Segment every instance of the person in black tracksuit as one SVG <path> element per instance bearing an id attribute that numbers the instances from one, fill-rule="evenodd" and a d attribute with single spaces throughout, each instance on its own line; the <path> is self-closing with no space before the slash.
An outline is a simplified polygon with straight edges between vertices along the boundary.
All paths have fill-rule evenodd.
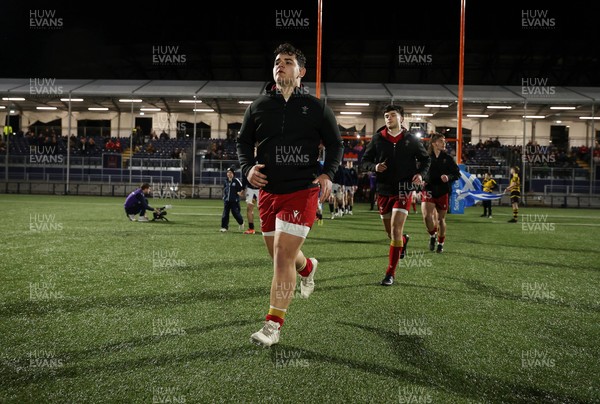
<path id="1" fill-rule="evenodd" d="M 227 178 L 224 182 L 223 187 L 223 199 L 224 205 L 221 222 L 221 232 L 227 232 L 229 225 L 229 214 L 231 212 L 238 223 L 243 230 L 243 218 L 240 212 L 240 207 L 239 198 L 243 190 L 243 186 L 240 180 L 234 177 L 234 172 L 231 168 L 227 168 Z"/>
<path id="2" fill-rule="evenodd" d="M 449 204 L 449 196 L 452 190 L 452 182 L 460 179 L 460 170 L 454 159 L 445 152 L 445 139 L 443 134 L 435 133 L 430 137 L 429 153 L 431 157 L 431 165 L 428 174 L 425 179 L 426 184 L 422 196 L 422 213 L 425 225 L 430 236 L 429 249 L 438 253 L 442 253 L 446 234 L 446 223 L 445 219 Z M 436 248 L 436 234 L 437 236 L 437 251 Z"/>
<path id="3" fill-rule="evenodd" d="M 354 197 L 356 191 L 358 187 L 358 176 L 352 161 L 346 161 L 346 166 L 341 168 L 345 169 L 344 170 L 344 182 L 346 201 L 345 214 L 353 215 L 353 211 Z"/>
<path id="4" fill-rule="evenodd" d="M 333 111 L 322 101 L 310 95 L 301 84 L 301 79 L 306 73 L 306 59 L 301 51 L 289 44 L 282 44 L 276 48 L 273 70 L 274 83 L 267 86 L 266 93 L 255 100 L 246 110 L 237 143 L 238 156 L 243 174 L 252 185 L 259 188 L 259 210 L 262 234 L 269 253 L 273 260 L 274 272 L 271 285 L 270 306 L 263 328 L 251 336 L 251 341 L 264 346 L 270 346 L 279 342 L 279 332 L 289 305 L 294 294 L 297 274 L 301 276 L 301 297 L 308 297 L 314 289 L 314 276 L 318 262 L 313 258 L 307 259 L 300 249 L 316 217 L 318 202 L 326 200 L 331 192 L 332 180 L 340 164 L 343 151 L 342 141 Z M 325 159 L 321 173 L 319 160 L 320 144 L 325 147 Z"/>
<path id="5" fill-rule="evenodd" d="M 423 178 L 427 173 L 430 163 L 430 158 L 421 141 L 408 132 L 402 125 L 404 114 L 403 107 L 395 105 L 389 105 L 384 108 L 384 116 L 386 125 L 375 134 L 366 148 L 361 164 L 362 171 L 375 171 L 377 176 L 377 203 L 384 226 L 390 240 L 389 261 L 385 276 L 381 283 L 384 287 L 393 285 L 396 267 L 400 258 L 404 257 L 409 236 L 402 233 L 411 202 L 413 191 L 419 190 L 422 185 Z"/>

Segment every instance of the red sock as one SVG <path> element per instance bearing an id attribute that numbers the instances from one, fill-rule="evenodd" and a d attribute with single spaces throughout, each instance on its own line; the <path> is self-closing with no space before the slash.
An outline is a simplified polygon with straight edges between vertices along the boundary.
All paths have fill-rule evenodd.
<path id="1" fill-rule="evenodd" d="M 311 273 L 313 268 L 313 264 L 311 260 L 307 258 L 306 261 L 305 267 L 299 272 L 300 276 L 305 277 L 306 277 Z"/>
<path id="2" fill-rule="evenodd" d="M 395 273 L 399 258 L 402 247 L 400 246 L 395 246 L 391 244 L 390 243 L 389 256 L 389 262 L 388 267 L 386 271 L 386 276 L 390 275 L 395 277 Z"/>
<path id="3" fill-rule="evenodd" d="M 439 244 L 443 244 L 445 240 L 445 236 L 439 236 L 438 238 L 438 242 Z"/>
<path id="4" fill-rule="evenodd" d="M 279 323 L 279 324 L 281 328 L 284 322 L 284 319 L 280 317 L 270 314 L 269 313 L 266 317 L 266 320 L 269 321 L 269 320 L 272 321 Z"/>

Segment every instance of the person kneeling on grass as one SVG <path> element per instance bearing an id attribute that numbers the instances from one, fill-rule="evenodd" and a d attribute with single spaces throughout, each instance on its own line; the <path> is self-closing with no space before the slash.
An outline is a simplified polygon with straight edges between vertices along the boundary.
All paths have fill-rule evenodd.
<path id="1" fill-rule="evenodd" d="M 147 183 L 143 183 L 139 188 L 129 194 L 124 204 L 124 208 L 127 216 L 131 221 L 135 221 L 135 215 L 139 213 L 139 217 L 137 220 L 140 222 L 146 222 L 150 220 L 145 216 L 147 210 L 159 213 L 159 210 L 151 207 L 145 197 L 151 193 L 151 186 Z"/>

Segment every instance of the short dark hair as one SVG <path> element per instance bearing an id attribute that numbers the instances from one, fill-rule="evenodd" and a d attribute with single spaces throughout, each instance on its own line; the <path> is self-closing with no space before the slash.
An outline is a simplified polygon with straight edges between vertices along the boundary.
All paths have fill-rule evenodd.
<path id="1" fill-rule="evenodd" d="M 302 52 L 302 51 L 295 47 L 289 43 L 283 43 L 278 46 L 274 51 L 274 55 L 276 56 L 279 54 L 283 53 L 291 56 L 295 54 L 299 67 L 304 68 L 306 64 L 306 58 Z"/>
<path id="2" fill-rule="evenodd" d="M 146 183 L 142 183 L 140 187 L 142 190 L 150 188 L 150 184 Z"/>
<path id="3" fill-rule="evenodd" d="M 390 112 L 390 111 L 394 111 L 398 112 L 401 116 L 402 117 L 404 117 L 404 110 L 402 106 L 391 104 L 389 104 L 384 107 L 383 112 L 384 114 Z"/>

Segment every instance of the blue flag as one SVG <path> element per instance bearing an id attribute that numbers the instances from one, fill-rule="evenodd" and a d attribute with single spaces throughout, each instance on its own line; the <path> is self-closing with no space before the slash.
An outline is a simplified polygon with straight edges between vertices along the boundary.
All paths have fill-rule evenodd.
<path id="1" fill-rule="evenodd" d="M 498 194 L 488 193 L 483 191 L 481 181 L 474 175 L 461 168 L 460 171 L 461 177 L 456 182 L 457 186 L 453 188 L 453 193 L 455 193 L 456 201 L 461 201 L 465 207 L 473 206 L 477 201 L 484 200 L 494 200 L 502 198 L 502 194 Z"/>

